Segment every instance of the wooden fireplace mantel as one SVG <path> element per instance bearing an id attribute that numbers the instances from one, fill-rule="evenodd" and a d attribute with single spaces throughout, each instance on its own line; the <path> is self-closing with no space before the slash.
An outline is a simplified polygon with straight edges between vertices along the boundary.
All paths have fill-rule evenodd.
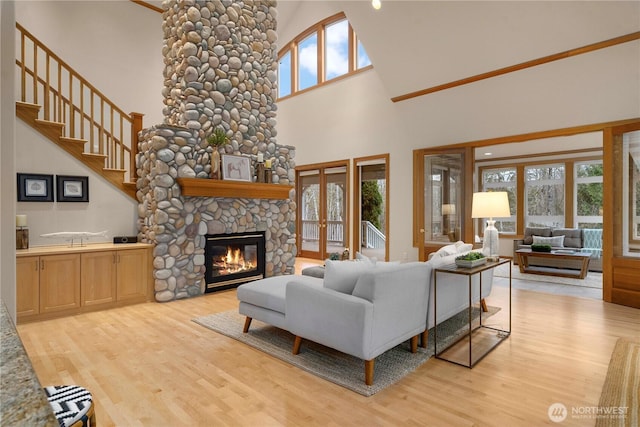
<path id="1" fill-rule="evenodd" d="M 231 181 L 197 178 L 177 178 L 183 196 L 216 197 L 230 197 L 241 198 L 264 199 L 279 199 L 284 200 L 289 198 L 289 191 L 294 188 L 289 185 L 235 181 Z"/>

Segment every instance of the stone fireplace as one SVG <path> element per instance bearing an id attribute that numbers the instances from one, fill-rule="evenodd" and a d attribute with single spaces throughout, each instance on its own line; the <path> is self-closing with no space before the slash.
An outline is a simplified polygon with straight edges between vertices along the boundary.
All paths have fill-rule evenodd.
<path id="1" fill-rule="evenodd" d="M 295 213 L 294 190 L 290 190 L 288 199 L 271 199 L 244 195 L 219 197 L 213 196 L 185 196 L 179 178 L 209 179 L 212 147 L 205 141 L 215 128 L 221 127 L 230 139 L 220 153 L 246 156 L 254 163 L 258 155 L 270 160 L 273 168 L 273 185 L 293 185 L 295 147 L 279 145 L 276 141 L 276 76 L 277 62 L 275 1 L 220 1 L 170 0 L 163 3 L 164 58 L 164 123 L 143 130 L 139 136 L 139 153 L 137 157 L 138 240 L 155 244 L 153 265 L 156 301 L 166 301 L 200 295 L 206 291 L 205 247 L 208 235 L 261 232 L 265 236 L 264 276 L 294 273 L 295 249 Z"/>

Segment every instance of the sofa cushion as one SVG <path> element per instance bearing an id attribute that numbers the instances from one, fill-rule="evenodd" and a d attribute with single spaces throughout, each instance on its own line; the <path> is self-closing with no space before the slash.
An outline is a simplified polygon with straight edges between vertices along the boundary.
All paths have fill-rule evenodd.
<path id="1" fill-rule="evenodd" d="M 524 244 L 529 245 L 533 244 L 533 236 L 550 237 L 552 236 L 552 229 L 549 227 L 526 227 L 525 230 L 524 240 Z"/>
<path id="2" fill-rule="evenodd" d="M 564 247 L 573 248 L 582 248 L 583 244 L 583 234 L 581 229 L 571 228 L 559 228 L 552 231 L 552 236 L 564 236 Z"/>
<path id="3" fill-rule="evenodd" d="M 393 278 L 392 283 L 399 283 L 411 276 L 411 272 L 420 269 L 423 271 L 424 282 L 426 287 L 430 279 L 430 267 L 428 263 L 416 261 L 402 264 L 394 264 L 381 267 L 377 266 L 371 271 L 361 275 L 357 281 L 353 291 L 353 296 L 365 299 L 373 303 L 375 295 L 373 293 L 376 276 L 382 273 L 384 275 L 391 274 Z"/>
<path id="4" fill-rule="evenodd" d="M 549 245 L 554 248 L 560 248 L 564 247 L 565 236 L 562 235 L 550 237 L 544 237 L 535 235 L 531 237 L 534 239 L 532 244 L 541 245 L 539 244 Z"/>
<path id="5" fill-rule="evenodd" d="M 237 289 L 237 298 L 241 301 L 251 304 L 255 306 L 262 307 L 281 313 L 285 313 L 285 298 L 286 284 L 292 280 L 302 282 L 311 286 L 318 286 L 322 283 L 320 279 L 308 276 L 290 275 L 281 275 L 253 281 L 240 285 Z"/>
<path id="6" fill-rule="evenodd" d="M 372 270 L 375 264 L 369 260 L 351 261 L 341 261 L 327 260 L 325 263 L 324 287 L 343 293 L 351 294 L 359 277 L 366 272 Z"/>

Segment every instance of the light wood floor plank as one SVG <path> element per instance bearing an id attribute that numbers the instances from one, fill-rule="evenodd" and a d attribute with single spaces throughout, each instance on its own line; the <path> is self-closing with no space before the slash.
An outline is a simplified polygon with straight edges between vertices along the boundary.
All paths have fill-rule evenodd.
<path id="1" fill-rule="evenodd" d="M 471 370 L 433 358 L 395 385 L 369 398 L 361 396 L 300 370 L 250 347 L 193 323 L 194 317 L 238 308 L 235 289 L 190 299 L 165 303 L 146 303 L 69 317 L 19 325 L 18 330 L 42 384 L 79 384 L 91 390 L 95 399 L 97 421 L 100 426 L 390 426 L 470 426 L 474 425 L 505 426 L 551 425 L 546 412 L 552 403 L 559 402 L 569 407 L 597 406 L 613 347 L 619 336 L 640 337 L 640 310 L 589 299 L 513 290 L 512 335 Z M 568 418 L 562 426 L 593 425 L 594 420 L 577 420 Z M 507 288 L 495 286 L 492 295 L 500 299 Z"/>

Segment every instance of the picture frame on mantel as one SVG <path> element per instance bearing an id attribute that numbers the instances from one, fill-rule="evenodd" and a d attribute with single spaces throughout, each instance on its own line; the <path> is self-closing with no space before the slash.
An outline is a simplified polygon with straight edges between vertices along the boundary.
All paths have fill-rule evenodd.
<path id="1" fill-rule="evenodd" d="M 252 180 L 250 164 L 250 157 L 224 154 L 222 156 L 222 180 L 240 181 L 251 182 Z"/>
<path id="2" fill-rule="evenodd" d="M 56 194 L 58 202 L 89 202 L 89 193 L 88 176 L 68 176 L 56 175 L 56 187 L 57 189 Z"/>
<path id="3" fill-rule="evenodd" d="M 53 175 L 43 174 L 39 174 L 17 173 L 17 202 L 54 202 L 53 181 Z"/>

